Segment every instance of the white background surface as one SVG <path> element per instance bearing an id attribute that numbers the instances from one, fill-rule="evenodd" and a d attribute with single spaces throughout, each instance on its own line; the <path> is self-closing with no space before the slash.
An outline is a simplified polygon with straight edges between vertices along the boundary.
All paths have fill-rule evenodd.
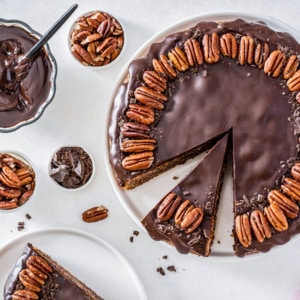
<path id="1" fill-rule="evenodd" d="M 295 239 L 287 245 L 265 255 L 234 261 L 180 255 L 167 246 L 153 241 L 132 221 L 118 201 L 109 181 L 105 168 L 104 150 L 106 146 L 105 131 L 106 117 L 115 80 L 124 66 L 139 47 L 155 34 L 178 21 L 205 13 L 232 12 L 248 13 L 276 18 L 299 30 L 300 22 L 299 16 L 300 6 L 299 1 L 222 1 L 162 0 L 144 1 L 139 0 L 125 1 L 120 0 L 108 1 L 81 0 L 76 2 L 80 5 L 71 17 L 49 42 L 50 48 L 58 63 L 57 89 L 56 96 L 41 118 L 35 123 L 8 134 L 0 134 L 0 148 L 21 151 L 34 162 L 38 181 L 35 197 L 22 209 L 17 212 L 0 213 L 0 247 L 15 238 L 35 230 L 56 226 L 61 226 L 85 230 L 106 240 L 123 254 L 136 271 L 143 283 L 149 299 L 213 299 L 275 299 L 300 300 L 300 239 Z M 127 34 L 127 47 L 118 63 L 106 70 L 96 70 L 82 67 L 70 55 L 67 44 L 68 31 L 73 21 L 81 14 L 96 9 L 102 9 L 117 17 L 123 25 Z M 48 163 L 52 153 L 59 146 L 76 144 L 85 148 L 92 154 L 96 164 L 96 172 L 93 182 L 85 189 L 76 192 L 64 191 L 53 184 L 48 175 Z M 67 0 L 62 1 L 46 0 L 0 0 L 1 18 L 23 20 L 43 34 L 61 14 L 74 2 Z M 104 221 L 92 224 L 82 223 L 81 218 L 82 211 L 92 206 L 100 204 L 105 205 L 109 210 L 109 217 Z M 19 221 L 25 221 L 25 229 L 19 233 L 17 226 Z M 167 276 L 162 276 L 156 271 L 156 267 L 164 267 Z M 139 230 L 140 234 L 134 237 L 134 243 L 128 241 L 133 234 L 133 230 Z M 177 271 L 173 273 L 166 270 L 168 265 L 174 265 Z M 32 216 L 31 220 L 25 219 L 25 212 Z M 116 288 L 116 282 L 111 282 L 112 289 Z M 168 258 L 162 259 L 165 254 Z"/>

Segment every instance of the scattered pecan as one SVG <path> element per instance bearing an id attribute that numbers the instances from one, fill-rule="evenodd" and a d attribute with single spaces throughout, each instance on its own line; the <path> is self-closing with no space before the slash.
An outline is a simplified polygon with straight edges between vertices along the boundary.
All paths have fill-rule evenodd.
<path id="1" fill-rule="evenodd" d="M 300 70 L 299 70 L 295 72 L 292 77 L 288 79 L 287 84 L 288 87 L 290 91 L 294 92 L 295 91 L 300 90 Z"/>
<path id="2" fill-rule="evenodd" d="M 297 162 L 292 166 L 291 170 L 291 174 L 295 180 L 299 181 L 300 183 L 300 163 L 298 162 Z"/>
<path id="3" fill-rule="evenodd" d="M 203 209 L 199 207 L 194 207 L 194 208 L 184 215 L 182 222 L 180 224 L 181 228 L 184 229 L 186 234 L 193 232 L 201 223 L 203 221 L 204 215 Z"/>
<path id="4" fill-rule="evenodd" d="M 168 54 L 168 57 L 171 62 L 175 68 L 179 71 L 183 72 L 187 70 L 189 68 L 189 64 L 187 58 L 185 54 L 179 47 L 175 47 L 175 48 L 171 50 Z"/>
<path id="5" fill-rule="evenodd" d="M 122 163 L 122 167 L 130 171 L 135 171 L 144 170 L 150 168 L 154 160 L 153 152 L 149 151 L 145 151 L 147 152 L 137 153 L 135 153 L 131 154 L 123 159 Z"/>
<path id="6" fill-rule="evenodd" d="M 36 293 L 32 291 L 23 289 L 24 290 L 19 289 L 14 292 L 12 296 L 12 300 L 35 300 L 39 299 L 39 295 Z"/>
<path id="7" fill-rule="evenodd" d="M 176 78 L 177 74 L 175 70 L 171 64 L 169 62 L 167 57 L 163 54 L 160 55 L 160 60 L 156 59 L 153 59 L 152 64 L 155 71 L 161 75 L 172 79 L 175 78 Z"/>
<path id="8" fill-rule="evenodd" d="M 130 119 L 142 124 L 149 125 L 153 123 L 155 119 L 154 118 L 154 112 L 152 108 L 133 103 L 130 103 L 128 109 L 126 113 L 126 116 Z"/>
<path id="9" fill-rule="evenodd" d="M 194 66 L 198 64 L 199 65 L 203 64 L 203 55 L 200 44 L 195 38 L 190 38 L 192 39 L 188 39 L 184 44 L 184 48 L 187 58 L 188 62 L 190 66 Z"/>
<path id="10" fill-rule="evenodd" d="M 294 179 L 285 177 L 287 178 L 284 178 L 283 183 L 281 186 L 282 191 L 287 195 L 294 200 L 299 201 L 300 201 L 300 182 Z"/>
<path id="11" fill-rule="evenodd" d="M 181 197 L 176 195 L 175 193 L 171 192 L 163 199 L 157 210 L 157 218 L 161 221 L 166 221 L 172 218 L 181 201 Z"/>
<path id="12" fill-rule="evenodd" d="M 101 205 L 100 206 L 94 207 L 89 209 L 82 213 L 82 220 L 85 222 L 91 223 L 92 222 L 96 222 L 104 219 L 107 218 L 108 214 L 108 209 L 105 207 Z"/>
<path id="13" fill-rule="evenodd" d="M 194 205 L 190 202 L 191 201 L 187 199 L 183 202 L 182 202 L 176 212 L 175 217 L 175 223 L 178 225 L 180 225 L 184 218 L 194 207 Z"/>
<path id="14" fill-rule="evenodd" d="M 248 215 L 245 213 L 246 214 L 236 216 L 235 221 L 235 228 L 238 240 L 244 247 L 248 247 L 251 245 L 252 241 L 252 237 L 250 223 Z"/>
<path id="15" fill-rule="evenodd" d="M 254 61 L 258 68 L 262 69 L 264 67 L 265 61 L 266 61 L 268 57 L 270 52 L 269 48 L 269 44 L 264 42 L 259 42 L 256 46 L 254 57 Z"/>
<path id="16" fill-rule="evenodd" d="M 205 34 L 202 40 L 203 47 L 204 53 L 204 58 L 207 63 L 214 63 L 218 62 L 220 57 L 220 53 L 219 38 L 216 32 L 215 32 L 211 35 Z"/>
<path id="17" fill-rule="evenodd" d="M 163 92 L 166 90 L 167 84 L 167 79 L 164 77 L 160 75 L 155 71 L 145 71 L 143 74 L 143 79 L 146 84 L 151 88 L 159 92 Z"/>
<path id="18" fill-rule="evenodd" d="M 284 213 L 281 209 L 277 204 L 273 202 L 268 207 L 267 205 L 264 209 L 264 211 L 268 220 L 275 230 L 280 232 L 288 229 L 288 223 L 286 217 Z"/>
<path id="19" fill-rule="evenodd" d="M 227 34 L 223 34 L 220 39 L 220 45 L 221 53 L 225 56 L 227 56 L 234 59 L 237 57 L 238 49 L 238 47 L 236 39 L 233 34 L 229 33 L 225 33 Z"/>
<path id="20" fill-rule="evenodd" d="M 264 67 L 264 72 L 269 75 L 271 75 L 274 77 L 278 77 L 280 74 L 286 61 L 286 58 L 284 53 L 280 50 L 274 50 L 270 55 L 266 61 Z"/>
<path id="21" fill-rule="evenodd" d="M 140 102 L 144 104 L 145 106 L 150 107 L 154 109 L 161 110 L 164 108 L 163 102 L 167 101 L 167 97 L 159 92 L 145 86 L 140 86 L 135 89 L 134 94 L 135 98 Z"/>
<path id="22" fill-rule="evenodd" d="M 255 210 L 251 212 L 250 217 L 250 223 L 255 236 L 256 236 L 256 238 L 260 243 L 264 241 L 266 237 L 267 238 L 270 238 L 271 236 L 271 232 L 269 224 L 263 212 L 259 210 Z"/>
<path id="23" fill-rule="evenodd" d="M 126 152 L 135 152 L 135 153 L 147 151 L 153 151 L 155 148 L 156 140 L 154 139 L 140 139 L 142 140 L 136 139 L 125 139 L 127 140 L 123 140 L 121 144 L 121 151 Z"/>
<path id="24" fill-rule="evenodd" d="M 268 200 L 270 204 L 274 203 L 278 205 L 287 217 L 291 218 L 295 218 L 298 216 L 299 208 L 296 203 L 289 198 L 284 194 L 281 192 L 277 190 L 271 190 L 268 195 Z"/>
<path id="25" fill-rule="evenodd" d="M 287 60 L 287 62 L 283 72 L 283 76 L 286 80 L 292 77 L 297 70 L 299 63 L 299 61 L 296 55 L 291 55 Z"/>
<path id="26" fill-rule="evenodd" d="M 255 43 L 254 39 L 250 36 L 242 36 L 240 40 L 239 51 L 238 57 L 240 65 L 248 64 L 252 64 L 254 56 L 254 51 Z"/>
<path id="27" fill-rule="evenodd" d="M 122 125 L 121 132 L 122 136 L 126 138 L 126 137 L 129 138 L 146 139 L 150 138 L 149 131 L 150 133 L 150 129 L 149 126 L 142 124 L 131 122 L 127 122 Z"/>

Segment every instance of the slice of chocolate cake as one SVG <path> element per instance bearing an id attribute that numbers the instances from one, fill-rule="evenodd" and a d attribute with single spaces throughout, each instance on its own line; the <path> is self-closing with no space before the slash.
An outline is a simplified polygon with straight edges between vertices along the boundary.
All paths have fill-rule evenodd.
<path id="1" fill-rule="evenodd" d="M 29 242 L 25 247 L 23 252 L 7 279 L 4 289 L 4 300 L 26 299 L 61 300 L 71 299 L 74 300 L 99 300 L 103 299 L 95 293 L 92 289 L 88 287 L 45 253 L 31 244 Z"/>
<path id="2" fill-rule="evenodd" d="M 195 168 L 158 203 L 148 214 L 142 221 L 150 236 L 155 240 L 163 240 L 175 246 L 178 251 L 182 253 L 192 253 L 203 256 L 208 256 L 214 236 L 214 232 L 217 209 L 226 165 L 226 156 L 228 144 L 228 132 L 205 156 Z"/>

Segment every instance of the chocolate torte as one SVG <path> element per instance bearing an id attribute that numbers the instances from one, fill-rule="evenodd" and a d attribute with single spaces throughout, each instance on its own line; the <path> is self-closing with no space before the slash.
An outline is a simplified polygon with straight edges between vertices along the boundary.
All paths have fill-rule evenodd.
<path id="1" fill-rule="evenodd" d="M 99 296 L 91 289 L 73 275 L 41 250 L 29 243 L 25 247 L 23 252 L 7 279 L 4 289 L 4 300 L 21 299 L 66 300 L 66 299 L 87 300 L 99 300 L 104 299 Z"/>
<path id="2" fill-rule="evenodd" d="M 210 253 L 211 245 L 213 241 L 216 216 L 222 183 L 226 165 L 226 152 L 228 137 L 227 133 L 206 155 L 194 169 L 177 185 L 166 195 L 159 202 L 148 214 L 142 221 L 150 236 L 155 240 L 162 240 L 174 245 L 179 252 L 186 253 L 190 252 L 207 257 Z"/>
<path id="3" fill-rule="evenodd" d="M 292 235 L 300 231 L 299 203 L 300 187 L 298 177 L 300 118 L 299 97 L 300 81 L 299 58 L 300 46 L 295 38 L 287 33 L 277 31 L 261 21 L 251 21 L 237 19 L 232 21 L 216 22 L 201 22 L 191 28 L 168 35 L 161 41 L 150 46 L 145 56 L 130 63 L 126 77 L 115 93 L 111 111 L 108 131 L 110 163 L 118 184 L 124 189 L 131 189 L 209 148 L 217 142 L 224 133 L 232 129 L 232 147 L 234 203 L 234 225 L 233 232 L 235 239 L 234 247 L 236 255 L 243 256 L 247 253 L 267 251 L 275 244 L 282 244 L 288 241 Z"/>

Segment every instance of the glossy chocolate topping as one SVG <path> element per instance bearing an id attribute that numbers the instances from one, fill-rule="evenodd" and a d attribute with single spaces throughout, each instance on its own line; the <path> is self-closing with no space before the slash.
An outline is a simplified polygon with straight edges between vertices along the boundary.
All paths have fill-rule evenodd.
<path id="1" fill-rule="evenodd" d="M 23 55 L 37 42 L 37 38 L 33 36 L 23 29 L 15 26 L 7 26 L 1 25 L 0 28 L 0 127 L 11 127 L 22 121 L 29 119 L 35 116 L 39 108 L 47 99 L 50 90 L 50 86 L 49 82 L 52 71 L 51 63 L 47 55 L 42 50 L 34 59 L 26 61 L 18 65 L 18 59 Z"/>
<path id="2" fill-rule="evenodd" d="M 9 300 L 13 299 L 12 296 L 15 290 L 24 289 L 23 283 L 19 280 L 19 274 L 26 266 L 26 262 L 29 257 L 33 255 L 38 255 L 38 256 L 42 253 L 42 258 L 48 257 L 47 262 L 52 266 L 53 270 L 45 281 L 45 284 L 41 286 L 41 290 L 38 294 L 40 299 L 49 300 L 64 300 L 69 299 L 88 300 L 94 299 L 101 300 L 102 298 L 98 296 L 81 282 L 77 279 L 68 273 L 65 269 L 60 266 L 45 254 L 41 252 L 38 248 L 37 252 L 31 244 L 27 244 L 24 250 L 7 279 L 4 288 L 4 300 Z M 86 289 L 84 292 L 81 288 Z"/>
<path id="3" fill-rule="evenodd" d="M 210 248 L 214 233 L 215 216 L 216 212 L 225 169 L 225 160 L 228 137 L 228 133 L 200 162 L 192 171 L 192 172 L 170 191 L 182 198 L 182 202 L 188 198 L 196 207 L 201 207 L 204 212 L 204 219 L 198 228 L 193 232 L 188 234 L 174 222 L 174 218 L 163 222 L 157 218 L 157 210 L 163 199 L 149 213 L 142 222 L 151 237 L 156 240 L 164 240 L 174 245 L 179 252 L 184 253 L 190 252 L 204 256 L 208 256 L 210 252 Z"/>
<path id="4" fill-rule="evenodd" d="M 299 114 L 294 93 L 290 92 L 281 76 L 275 78 L 264 73 L 264 71 L 253 65 L 240 65 L 237 60 L 222 56 L 218 63 L 202 65 L 184 72 L 179 72 L 175 80 L 169 81 L 166 93 L 168 100 L 163 111 L 156 118 L 156 122 L 151 129 L 151 133 L 158 143 L 154 153 L 155 160 L 151 169 L 158 167 L 162 163 L 177 157 L 194 148 L 231 129 L 233 144 L 233 165 L 235 213 L 240 214 L 266 206 L 266 194 L 277 184 L 277 180 L 289 170 L 292 162 L 298 159 Z M 275 31 L 261 22 L 248 22 L 240 19 L 222 23 L 202 22 L 190 29 L 169 35 L 161 42 L 151 46 L 146 56 L 131 63 L 128 70 L 129 80 L 120 86 L 116 93 L 112 109 L 109 130 L 110 162 L 118 182 L 122 186 L 126 180 L 139 174 L 122 169 L 121 162 L 124 154 L 120 151 L 120 125 L 126 121 L 125 112 L 129 102 L 134 102 L 133 92 L 141 83 L 141 76 L 145 70 L 152 69 L 152 58 L 159 58 L 160 54 L 166 54 L 176 46 L 183 48 L 183 44 L 190 36 L 202 40 L 203 34 L 216 32 L 220 36 L 224 33 L 232 33 L 237 39 L 242 35 L 250 35 L 257 41 L 268 42 L 271 51 L 279 48 L 288 56 L 292 54 L 300 55 L 300 45 L 290 34 Z M 273 243 L 284 243 L 295 233 L 300 231 L 300 219 L 299 217 L 290 224 L 288 231 L 276 234 L 265 243 L 255 245 L 255 251 L 268 251 Z M 236 248 L 237 255 L 242 256 L 248 250 L 240 249 L 239 244 Z"/>

